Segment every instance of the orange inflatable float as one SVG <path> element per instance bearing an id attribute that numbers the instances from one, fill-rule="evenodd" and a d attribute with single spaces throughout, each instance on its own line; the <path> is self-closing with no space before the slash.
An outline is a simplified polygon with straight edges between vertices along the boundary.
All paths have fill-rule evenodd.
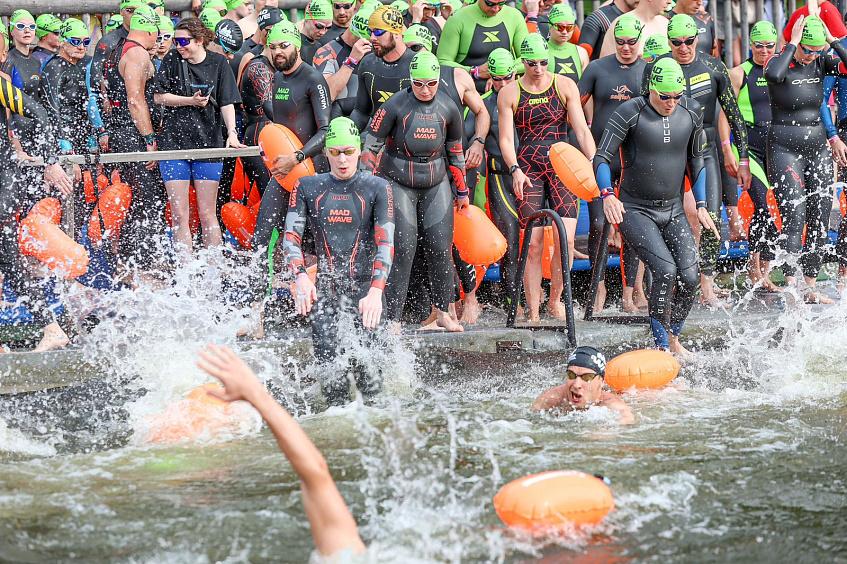
<path id="1" fill-rule="evenodd" d="M 37 202 L 30 210 L 29 215 L 35 214 L 45 216 L 55 225 L 59 225 L 62 217 L 62 208 L 59 199 L 48 197 Z"/>
<path id="2" fill-rule="evenodd" d="M 84 247 L 74 241 L 60 229 L 57 224 L 61 217 L 61 206 L 57 207 L 58 201 L 52 198 L 48 198 L 37 203 L 25 219 L 21 222 L 19 236 L 20 251 L 24 255 L 33 256 L 65 279 L 73 279 L 86 273 L 88 268 L 89 258 Z"/>
<path id="3" fill-rule="evenodd" d="M 579 198 L 589 202 L 599 196 L 599 190 L 591 163 L 576 147 L 564 142 L 559 142 L 552 145 L 549 153 L 550 161 L 557 175 L 568 189 Z"/>
<path id="4" fill-rule="evenodd" d="M 493 264 L 502 258 L 507 248 L 507 241 L 483 210 L 474 205 L 466 207 L 467 214 L 454 209 L 454 228 L 453 241 L 462 259 L 470 265 L 483 266 Z"/>
<path id="5" fill-rule="evenodd" d="M 579 525 L 600 523 L 614 507 L 614 501 L 611 490 L 601 479 L 578 471 L 560 470 L 530 475 L 511 482 L 503 487 L 493 499 L 495 509 L 498 515 L 506 525 L 528 529 L 558 527 L 573 524 Z"/>
<path id="6" fill-rule="evenodd" d="M 186 398 L 171 405 L 162 413 L 155 416 L 152 420 L 151 430 L 146 439 L 150 442 L 171 442 L 197 438 L 205 433 L 210 433 L 227 426 L 232 422 L 229 403 L 208 394 L 208 390 L 224 393 L 223 387 L 216 383 L 210 383 L 193 389 Z"/>
<path id="7" fill-rule="evenodd" d="M 115 238 L 119 236 L 121 228 L 127 216 L 132 200 L 132 192 L 130 187 L 123 183 L 117 183 L 102 191 L 90 218 L 88 226 L 88 235 L 91 242 L 95 245 L 101 243 L 104 239 Z"/>
<path id="8" fill-rule="evenodd" d="M 631 388 L 659 388 L 668 384 L 678 375 L 680 368 L 678 361 L 668 352 L 657 350 L 635 350 L 618 356 L 609 361 L 606 367 L 605 383 L 615 390 L 620 391 Z"/>
<path id="9" fill-rule="evenodd" d="M 260 132 L 258 145 L 262 152 L 262 158 L 266 166 L 270 169 L 277 157 L 291 155 L 303 147 L 302 143 L 293 132 L 283 125 L 275 123 L 269 123 Z M 315 175 L 315 170 L 310 158 L 296 165 L 289 174 L 282 178 L 275 177 L 284 189 L 290 192 L 298 179 L 304 176 Z"/>
<path id="10" fill-rule="evenodd" d="M 847 191 L 842 190 L 839 196 L 839 204 L 840 210 L 842 217 L 846 217 L 844 216 L 847 215 Z"/>
<path id="11" fill-rule="evenodd" d="M 745 230 L 748 234 L 753 215 L 755 212 L 755 206 L 749 194 L 749 191 L 743 191 L 738 199 L 738 210 L 743 222 Z M 781 231 L 782 227 L 782 220 L 773 190 L 768 190 L 766 200 L 770 214 L 773 219 L 777 229 Z M 842 207 L 842 216 L 844 212 L 844 207 Z M 842 198 L 845 196 L 842 191 Z M 846 201 L 844 205 L 847 205 Z"/>
<path id="12" fill-rule="evenodd" d="M 222 221 L 227 230 L 232 234 L 242 247 L 249 249 L 252 237 L 255 229 L 258 210 L 258 206 L 251 208 L 236 202 L 229 202 L 222 207 L 221 213 Z"/>

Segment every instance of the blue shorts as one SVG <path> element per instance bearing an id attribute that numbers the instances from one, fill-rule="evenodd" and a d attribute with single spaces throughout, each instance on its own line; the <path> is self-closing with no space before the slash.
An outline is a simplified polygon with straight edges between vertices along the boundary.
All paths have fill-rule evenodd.
<path id="1" fill-rule="evenodd" d="M 213 162 L 193 160 L 169 160 L 160 162 L 159 167 L 164 181 L 199 181 L 211 181 L 220 182 L 223 165 L 221 162 Z"/>

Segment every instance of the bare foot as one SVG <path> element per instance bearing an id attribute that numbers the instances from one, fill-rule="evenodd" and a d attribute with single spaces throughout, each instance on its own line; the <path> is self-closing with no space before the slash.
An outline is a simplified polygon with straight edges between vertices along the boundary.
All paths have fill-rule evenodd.
<path id="1" fill-rule="evenodd" d="M 421 323 L 422 326 L 426 326 L 431 324 L 435 322 L 437 317 L 438 311 L 433 306 L 430 315 L 424 320 Z"/>
<path id="2" fill-rule="evenodd" d="M 690 357 L 691 353 L 684 347 L 683 347 L 679 341 L 679 337 L 670 335 L 669 338 L 669 352 L 680 359 L 684 360 Z"/>
<path id="3" fill-rule="evenodd" d="M 448 313 L 439 311 L 437 317 L 436 324 L 440 327 L 450 332 L 460 332 L 465 331 L 461 324 L 454 320 Z"/>
<path id="4" fill-rule="evenodd" d="M 601 282 L 598 289 L 595 299 L 593 312 L 601 312 L 605 307 L 606 298 L 607 294 L 605 284 L 605 282 Z"/>
<path id="5" fill-rule="evenodd" d="M 647 313 L 648 309 L 647 305 L 639 306 L 632 302 L 622 302 L 621 308 L 624 313 L 637 314 L 642 314 Z"/>
<path id="6" fill-rule="evenodd" d="M 548 303 L 546 310 L 549 315 L 554 318 L 559 320 L 563 320 L 567 317 L 565 308 L 564 304 L 559 301 L 552 301 Z"/>
<path id="7" fill-rule="evenodd" d="M 33 350 L 33 352 L 43 352 L 56 350 L 65 346 L 69 343 L 69 338 L 61 327 L 55 322 L 44 327 L 43 337 L 39 343 Z"/>
<path id="8" fill-rule="evenodd" d="M 475 324 L 478 320 L 479 316 L 481 312 L 481 308 L 476 298 L 475 294 L 466 294 L 462 315 L 460 319 L 462 323 L 465 323 L 471 325 Z"/>
<path id="9" fill-rule="evenodd" d="M 575 260 L 589 260 L 589 256 L 575 249 L 573 251 L 573 257 L 571 257 Z"/>
<path id="10" fill-rule="evenodd" d="M 833 304 L 833 300 L 809 287 L 803 294 L 804 303 L 811 305 L 816 304 L 826 305 Z"/>
<path id="11" fill-rule="evenodd" d="M 699 302 L 700 304 L 713 310 L 728 309 L 729 305 L 714 294 L 708 295 L 700 295 Z"/>

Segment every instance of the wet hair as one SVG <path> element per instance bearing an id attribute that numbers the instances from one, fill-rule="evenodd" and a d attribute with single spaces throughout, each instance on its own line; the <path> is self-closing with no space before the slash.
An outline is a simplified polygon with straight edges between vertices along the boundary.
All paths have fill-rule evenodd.
<path id="1" fill-rule="evenodd" d="M 199 18 L 192 17 L 181 20 L 175 27 L 175 31 L 184 30 L 188 32 L 192 39 L 201 39 L 205 48 L 214 40 L 214 35 L 212 31 L 207 28 Z"/>

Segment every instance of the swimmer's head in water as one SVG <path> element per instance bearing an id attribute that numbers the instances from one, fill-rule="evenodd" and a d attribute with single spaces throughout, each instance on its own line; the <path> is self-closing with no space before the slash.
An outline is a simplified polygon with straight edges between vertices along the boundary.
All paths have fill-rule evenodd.
<path id="1" fill-rule="evenodd" d="M 602 351 L 593 347 L 584 346 L 578 348 L 572 352 L 568 360 L 568 365 L 565 376 L 566 400 L 571 407 L 577 409 L 585 409 L 598 402 L 602 394 L 606 364 L 605 356 Z"/>
<path id="2" fill-rule="evenodd" d="M 823 47 L 826 43 L 826 31 L 823 22 L 818 17 L 810 16 L 805 21 L 801 42 L 801 44 L 810 47 Z"/>
<path id="3" fill-rule="evenodd" d="M 683 37 L 698 37 L 698 28 L 693 18 L 686 14 L 676 14 L 669 20 L 667 33 L 668 39 L 673 39 Z"/>
<path id="4" fill-rule="evenodd" d="M 637 18 L 629 14 L 625 14 L 618 18 L 615 24 L 614 31 L 614 36 L 616 39 L 621 38 L 633 38 L 640 37 L 642 29 L 642 24 Z"/>
<path id="5" fill-rule="evenodd" d="M 602 377 L 605 376 L 606 362 L 605 354 L 600 350 L 594 347 L 588 346 L 582 346 L 575 349 L 568 358 L 567 368 L 578 367 L 589 369 Z"/>
<path id="6" fill-rule="evenodd" d="M 777 42 L 778 36 L 776 28 L 770 21 L 763 20 L 756 23 L 751 30 L 750 35 L 750 40 L 751 44 L 755 42 Z"/>

